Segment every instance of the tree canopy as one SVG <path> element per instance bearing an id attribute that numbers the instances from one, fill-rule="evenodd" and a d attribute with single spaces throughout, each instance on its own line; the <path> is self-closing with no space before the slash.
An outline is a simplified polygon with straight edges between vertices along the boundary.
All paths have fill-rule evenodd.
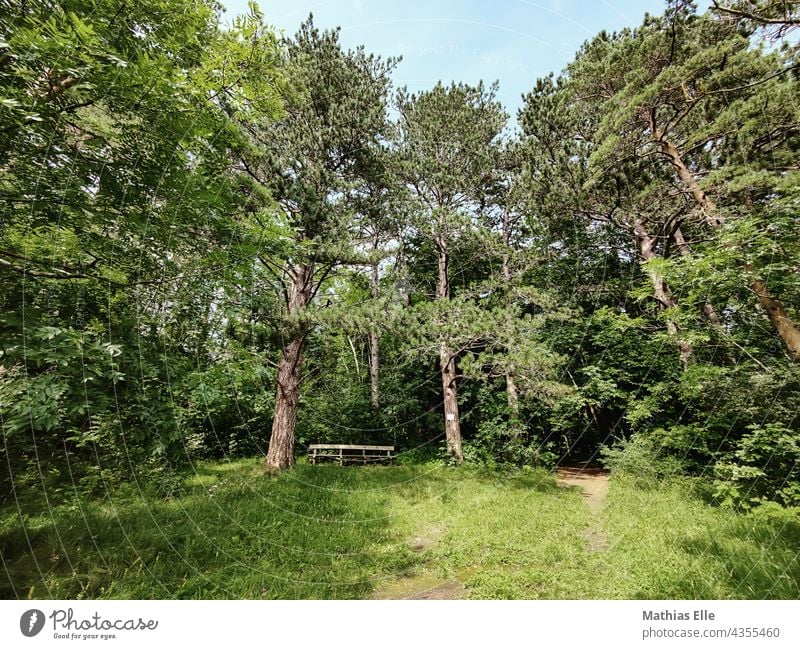
<path id="1" fill-rule="evenodd" d="M 0 482 L 17 489 L 63 484 L 67 474 L 85 491 L 136 479 L 152 479 L 169 495 L 177 471 L 195 458 L 264 455 L 270 471 L 288 469 L 307 444 L 318 442 L 392 443 L 410 455 L 499 467 L 550 466 L 565 458 L 597 459 L 641 473 L 709 475 L 713 498 L 746 506 L 764 500 L 800 505 L 800 222 L 800 111 L 798 86 L 797 3 L 769 0 L 714 2 L 704 14 L 686 0 L 672 0 L 638 26 L 589 38 L 565 70 L 532 82 L 515 125 L 497 97 L 497 84 L 439 83 L 419 93 L 391 87 L 396 61 L 342 46 L 338 30 L 319 30 L 310 16 L 293 36 L 279 36 L 256 5 L 223 28 L 217 3 L 203 0 L 28 0 L 0 0 L 0 422 L 5 457 Z"/>

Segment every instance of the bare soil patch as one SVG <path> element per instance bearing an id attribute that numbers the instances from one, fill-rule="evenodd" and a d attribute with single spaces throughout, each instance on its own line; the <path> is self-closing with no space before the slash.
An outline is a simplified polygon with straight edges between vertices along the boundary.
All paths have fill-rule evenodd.
<path id="1" fill-rule="evenodd" d="M 580 487 L 583 496 L 587 503 L 591 516 L 591 522 L 585 532 L 587 552 L 596 552 L 604 550 L 607 546 L 607 539 L 605 534 L 602 530 L 598 519 L 608 492 L 609 471 L 603 469 L 579 465 L 577 466 L 563 466 L 556 469 L 557 483 L 564 487 Z"/>
<path id="2" fill-rule="evenodd" d="M 411 594 L 403 598 L 409 600 L 449 600 L 462 599 L 466 592 L 466 588 L 462 582 L 455 580 L 449 580 L 429 589 Z"/>
<path id="3" fill-rule="evenodd" d="M 466 594 L 466 588 L 463 582 L 455 579 L 443 581 L 431 575 L 419 575 L 417 576 L 403 577 L 395 581 L 389 582 L 372 594 L 371 599 L 410 600 L 442 600 L 463 599 Z"/>

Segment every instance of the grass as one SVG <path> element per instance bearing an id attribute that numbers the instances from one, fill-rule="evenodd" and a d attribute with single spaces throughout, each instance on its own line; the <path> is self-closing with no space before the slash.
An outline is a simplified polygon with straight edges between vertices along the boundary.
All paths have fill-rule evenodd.
<path id="1" fill-rule="evenodd" d="M 361 598 L 373 595 L 400 596 L 449 579 L 465 583 L 472 598 L 797 598 L 800 594 L 800 525 L 794 512 L 772 508 L 749 515 L 709 506 L 694 496 L 687 482 L 644 487 L 630 479 L 614 476 L 604 511 L 593 520 L 578 490 L 561 488 L 543 471 L 525 471 L 509 476 L 463 467 L 458 469 L 428 466 L 374 467 L 300 466 L 275 478 L 263 474 L 258 460 L 199 465 L 179 498 L 161 500 L 126 488 L 99 500 L 77 500 L 48 508 L 43 499 L 0 509 L 0 598 Z M 586 529 L 602 529 L 606 548 L 592 553 L 586 546 Z"/>

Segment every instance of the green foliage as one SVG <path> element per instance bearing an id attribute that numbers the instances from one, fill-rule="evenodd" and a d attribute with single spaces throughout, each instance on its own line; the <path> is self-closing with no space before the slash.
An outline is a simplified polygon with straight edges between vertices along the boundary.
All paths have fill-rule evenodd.
<path id="1" fill-rule="evenodd" d="M 0 413 L 4 453 L 1 486 L 23 491 L 36 485 L 98 493 L 132 479 L 153 483 L 165 496 L 181 496 L 180 469 L 191 459 L 264 454 L 275 405 L 275 360 L 289 341 L 301 341 L 304 374 L 297 425 L 298 448 L 316 441 L 394 443 L 410 459 L 432 460 L 441 435 L 440 346 L 454 353 L 466 462 L 492 469 L 549 466 L 561 458 L 603 459 L 615 470 L 652 481 L 685 473 L 714 477 L 716 499 L 746 506 L 772 499 L 790 507 L 799 502 L 797 414 L 800 409 L 800 371 L 776 322 L 797 327 L 800 290 L 797 43 L 784 37 L 791 18 L 782 2 L 738 2 L 699 14 L 691 2 L 675 1 L 637 27 L 590 38 L 563 74 L 537 80 L 511 133 L 494 85 L 441 84 L 419 93 L 397 92 L 397 123 L 387 111 L 395 60 L 343 48 L 337 31 L 319 31 L 309 19 L 292 38 L 279 38 L 255 5 L 222 30 L 216 2 L 185 0 L 0 2 L 0 337 Z M 379 340 L 378 406 L 370 390 L 370 337 Z"/>
<path id="2" fill-rule="evenodd" d="M 732 450 L 725 454 L 714 466 L 716 496 L 722 500 L 745 504 L 749 506 L 769 498 L 774 499 L 788 506 L 797 506 L 800 502 L 800 489 L 798 485 L 798 473 L 800 469 L 800 432 L 778 423 L 768 423 L 763 425 L 752 424 L 748 428 L 748 432 L 739 439 Z"/>
<path id="3" fill-rule="evenodd" d="M 179 425 L 185 436 L 186 449 L 192 457 L 234 457 L 253 456 L 266 452 L 269 427 L 274 406 L 274 394 L 271 389 L 274 373 L 259 356 L 242 351 L 228 361 L 217 362 L 209 367 L 189 372 L 181 382 L 179 404 Z"/>
<path id="4" fill-rule="evenodd" d="M 226 282 L 235 282 L 243 249 L 236 211 L 239 200 L 224 173 L 230 145 L 238 139 L 220 98 L 247 96 L 261 105 L 261 119 L 278 114 L 280 106 L 272 85 L 279 85 L 277 40 L 255 13 L 221 33 L 215 3 L 176 0 L 127 3 L 68 1 L 3 2 L 0 14 L 0 97 L 4 97 L 0 148 L 4 161 L 0 174 L 0 303 L 3 309 L 0 369 L 0 412 L 5 450 L 14 461 L 4 463 L 2 482 L 20 488 L 38 481 L 97 492 L 123 479 L 150 476 L 159 483 L 174 482 L 173 467 L 186 459 L 176 411 L 184 407 L 177 388 L 192 370 L 206 370 L 220 350 L 219 322 L 212 317 Z M 236 68 L 235 77 L 223 77 L 221 67 Z"/>
<path id="5" fill-rule="evenodd" d="M 30 428 L 34 432 L 48 432 L 62 427 L 78 417 L 91 417 L 91 410 L 104 411 L 109 407 L 112 387 L 126 377 L 118 369 L 115 359 L 120 353 L 119 346 L 102 341 L 102 330 L 79 332 L 51 327 L 42 327 L 27 331 L 26 339 L 4 349 L 2 355 L 6 368 L 0 399 L 4 405 L 4 432 L 11 437 Z M 91 434 L 75 430 L 67 439 L 82 446 L 94 440 Z M 105 394 L 106 400 L 89 402 L 86 397 L 87 393 L 98 398 Z"/>
<path id="6" fill-rule="evenodd" d="M 539 467 L 550 468 L 554 466 L 558 457 L 555 451 L 555 443 L 542 440 L 541 436 L 532 434 L 526 430 L 521 422 L 510 421 L 506 414 L 494 418 L 481 421 L 476 434 L 465 447 L 465 461 L 482 465 L 492 469 L 499 469 L 513 467 Z"/>
<path id="7" fill-rule="evenodd" d="M 641 433 L 620 441 L 615 445 L 601 449 L 600 455 L 604 466 L 616 472 L 628 475 L 637 480 L 641 480 L 645 484 L 654 484 L 658 481 L 669 478 L 674 478 L 684 473 L 686 469 L 686 463 L 677 456 L 669 453 L 658 433 L 664 434 L 664 430 L 657 430 L 647 434 Z"/>
<path id="8" fill-rule="evenodd" d="M 535 276 L 560 287 L 564 300 L 583 309 L 581 322 L 547 336 L 555 350 L 573 355 L 566 369 L 577 391 L 558 398 L 551 413 L 553 431 L 571 446 L 590 437 L 593 447 L 619 439 L 608 458 L 616 465 L 655 466 L 652 475 L 685 471 L 716 474 L 720 490 L 747 501 L 747 491 L 760 479 L 765 492 L 786 503 L 773 478 L 759 478 L 769 453 L 748 465 L 736 449 L 767 420 L 791 428 L 796 417 L 796 367 L 786 364 L 786 337 L 765 319 L 765 301 L 754 287 L 768 284 L 770 299 L 783 301 L 787 323 L 796 322 L 798 245 L 795 197 L 797 141 L 796 62 L 796 43 L 765 47 L 756 17 L 721 11 L 698 14 L 691 2 L 673 2 L 661 16 L 647 16 L 638 28 L 600 34 L 586 43 L 562 77 L 541 79 L 528 97 L 520 117 L 527 200 L 539 222 L 534 227 L 554 262 Z M 784 14 L 769 3 L 737 3 L 763 16 Z M 794 483 L 789 464 L 774 470 Z M 777 443 L 785 438 L 775 429 L 765 437 Z"/>
<path id="9" fill-rule="evenodd" d="M 486 183 L 486 174 L 496 163 L 497 141 L 508 117 L 496 99 L 497 85 L 486 88 L 481 82 L 474 87 L 464 84 L 444 85 L 440 82 L 431 90 L 416 94 L 401 90 L 398 94 L 397 101 L 400 114 L 400 143 L 398 155 L 398 173 L 403 180 L 410 184 L 416 197 L 434 211 L 432 224 L 434 236 L 443 236 L 451 229 L 458 229 L 460 224 L 456 212 L 467 207 L 471 201 L 479 200 Z"/>
<path id="10" fill-rule="evenodd" d="M 40 479 L 61 484 L 60 489 L 68 488 L 69 464 L 66 468 L 58 456 L 64 453 L 75 454 L 75 459 L 99 456 L 121 458 L 116 451 L 119 436 L 106 414 L 114 409 L 114 393 L 127 378 L 119 366 L 120 347 L 106 341 L 102 325 L 96 323 L 85 330 L 44 326 L 26 329 L 26 337 L 8 338 L 7 346 L 0 351 L 0 416 L 2 420 L 3 449 L 6 457 L 14 457 L 13 470 L 6 464 L 0 475 L 4 488 L 22 487 Z M 119 471 L 111 469 L 105 477 L 119 476 Z M 81 466 L 77 460 L 77 471 L 80 478 Z M 47 467 L 48 476 L 42 474 L 42 467 Z"/>

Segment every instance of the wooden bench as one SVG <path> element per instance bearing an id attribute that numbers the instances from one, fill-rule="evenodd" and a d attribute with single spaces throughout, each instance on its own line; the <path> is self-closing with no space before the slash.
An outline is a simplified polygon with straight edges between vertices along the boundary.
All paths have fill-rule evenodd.
<path id="1" fill-rule="evenodd" d="M 377 463 L 392 463 L 395 458 L 393 446 L 332 444 L 313 444 L 308 447 L 308 463 L 314 465 L 322 461 L 330 461 L 337 462 L 341 465 L 348 463 L 358 463 L 362 464 Z"/>

